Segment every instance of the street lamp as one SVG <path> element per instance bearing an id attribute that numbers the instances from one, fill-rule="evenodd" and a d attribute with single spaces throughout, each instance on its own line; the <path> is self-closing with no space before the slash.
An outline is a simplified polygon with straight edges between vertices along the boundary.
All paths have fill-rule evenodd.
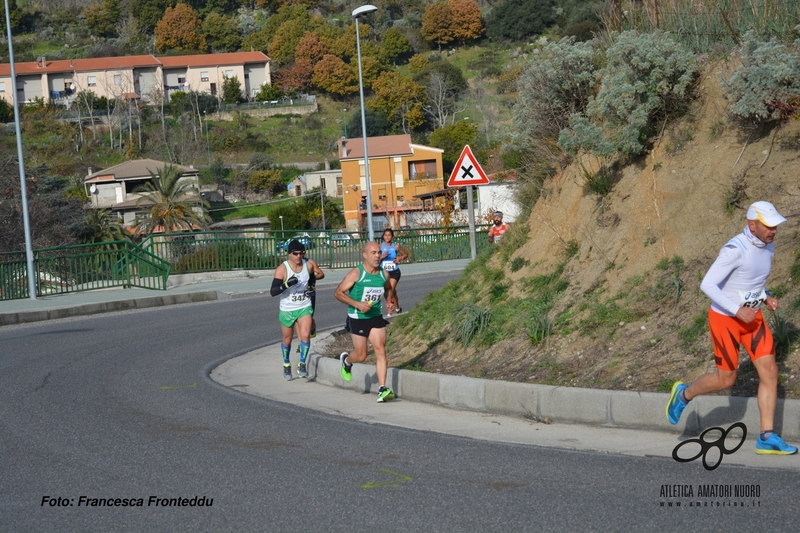
<path id="1" fill-rule="evenodd" d="M 285 237 L 284 232 L 283 216 L 281 215 L 279 215 L 280 222 L 281 226 L 281 240 L 283 241 Z"/>
<path id="2" fill-rule="evenodd" d="M 343 119 L 344 135 L 345 140 L 347 137 L 347 133 L 346 114 L 347 110 L 345 107 L 343 110 Z"/>
<path id="3" fill-rule="evenodd" d="M 29 296 L 30 300 L 36 300 L 36 284 L 32 243 L 31 230 L 27 198 L 27 189 L 21 128 L 19 102 L 16 87 L 17 82 L 14 57 L 11 23 L 6 23 L 8 43 L 8 50 L 10 66 L 11 83 L 14 88 L 12 92 L 12 100 L 14 112 L 19 175 L 21 188 L 21 208 L 23 216 L 23 229 L 26 248 L 26 260 Z M 5 20 L 10 21 L 10 15 L 9 0 L 4 0 Z"/>
<path id="4" fill-rule="evenodd" d="M 358 20 L 360 16 L 377 11 L 377 6 L 367 4 L 353 10 L 352 15 L 355 19 L 356 26 L 357 48 L 360 99 L 362 130 L 364 154 L 365 178 L 368 237 L 369 241 L 374 241 L 374 235 L 372 211 L 372 201 L 367 142 L 366 122 L 365 118 L 364 95 L 362 68 L 360 49 L 360 43 L 359 24 Z"/>

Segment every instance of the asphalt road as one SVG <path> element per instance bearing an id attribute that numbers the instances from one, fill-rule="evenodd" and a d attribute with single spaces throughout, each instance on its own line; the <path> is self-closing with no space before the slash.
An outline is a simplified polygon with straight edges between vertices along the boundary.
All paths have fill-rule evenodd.
<path id="1" fill-rule="evenodd" d="M 223 360 L 278 341 L 277 301 L 265 296 L 3 327 L 0 331 L 0 442 L 2 453 L 0 492 L 0 531 L 266 531 L 270 532 L 545 531 L 795 531 L 800 483 L 793 472 L 724 466 L 710 473 L 698 463 L 680 464 L 670 460 L 599 454 L 488 442 L 372 424 L 327 415 L 234 392 L 212 382 L 207 374 Z M 404 309 L 457 273 L 404 277 L 400 286 Z M 333 299 L 331 286 L 319 289 L 317 319 L 320 330 L 343 323 L 344 307 Z M 757 497 L 698 496 L 700 486 L 722 487 L 722 491 L 752 487 Z M 160 505 L 165 500 L 191 500 L 204 497 L 205 506 Z M 95 506 L 100 498 L 133 502 L 142 506 Z M 693 488 L 692 498 L 664 495 L 678 486 Z"/>

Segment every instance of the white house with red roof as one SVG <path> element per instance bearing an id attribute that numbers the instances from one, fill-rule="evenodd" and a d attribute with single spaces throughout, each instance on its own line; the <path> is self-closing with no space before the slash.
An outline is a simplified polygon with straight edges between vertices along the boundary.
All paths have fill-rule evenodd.
<path id="1" fill-rule="evenodd" d="M 17 100 L 21 103 L 29 103 L 38 98 L 68 107 L 79 91 L 92 91 L 99 97 L 156 101 L 162 95 L 168 96 L 175 91 L 196 91 L 216 95 L 221 92 L 223 79 L 236 77 L 242 84 L 243 98 L 253 97 L 262 85 L 271 84 L 270 58 L 261 52 L 238 52 L 228 53 L 162 57 L 147 55 L 65 60 L 47 60 L 45 56 L 34 62 L 15 63 Z M 12 105 L 14 84 L 11 78 L 10 64 L 0 64 L 0 97 Z"/>

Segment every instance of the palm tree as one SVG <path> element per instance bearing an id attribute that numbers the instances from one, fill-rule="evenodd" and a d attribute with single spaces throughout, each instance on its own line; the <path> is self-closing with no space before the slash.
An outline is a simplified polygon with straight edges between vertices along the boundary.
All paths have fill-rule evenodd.
<path id="1" fill-rule="evenodd" d="M 81 236 L 84 243 L 106 243 L 114 241 L 119 241 L 130 240 L 130 236 L 128 232 L 123 229 L 117 218 L 111 216 L 109 209 L 93 209 L 86 218 L 84 229 Z"/>
<path id="2" fill-rule="evenodd" d="M 173 165 L 167 165 L 157 173 L 150 172 L 152 181 L 136 190 L 143 193 L 136 205 L 146 205 L 149 210 L 149 215 L 140 217 L 134 224 L 134 228 L 148 235 L 159 229 L 165 232 L 191 230 L 198 227 L 205 228 L 210 219 L 207 214 L 208 202 L 201 198 L 194 184 L 188 180 L 181 181 L 182 171 Z M 199 214 L 193 209 L 200 206 L 201 210 Z"/>

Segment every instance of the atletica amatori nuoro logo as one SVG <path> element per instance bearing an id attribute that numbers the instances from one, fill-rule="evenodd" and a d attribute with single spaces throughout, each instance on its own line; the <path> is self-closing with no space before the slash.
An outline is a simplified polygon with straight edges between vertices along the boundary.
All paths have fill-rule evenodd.
<path id="1" fill-rule="evenodd" d="M 737 422 L 726 429 L 719 427 L 711 427 L 702 432 L 698 438 L 689 439 L 682 442 L 673 449 L 672 456 L 675 461 L 680 462 L 691 462 L 701 457 L 704 468 L 709 471 L 716 469 L 721 463 L 725 455 L 730 455 L 738 451 L 744 443 L 747 435 L 747 429 L 745 424 L 741 422 Z M 728 449 L 725 442 L 729 434 L 736 428 L 740 428 L 742 433 L 741 438 L 733 448 Z M 718 456 L 713 464 L 709 464 L 708 457 L 709 452 L 715 449 L 718 449 Z M 695 455 L 689 456 L 683 456 L 681 455 L 691 453 L 692 445 L 699 445 L 699 450 Z M 706 435 L 714 432 L 719 432 L 720 436 L 714 440 L 707 440 Z M 690 450 L 684 450 L 687 446 Z"/>

